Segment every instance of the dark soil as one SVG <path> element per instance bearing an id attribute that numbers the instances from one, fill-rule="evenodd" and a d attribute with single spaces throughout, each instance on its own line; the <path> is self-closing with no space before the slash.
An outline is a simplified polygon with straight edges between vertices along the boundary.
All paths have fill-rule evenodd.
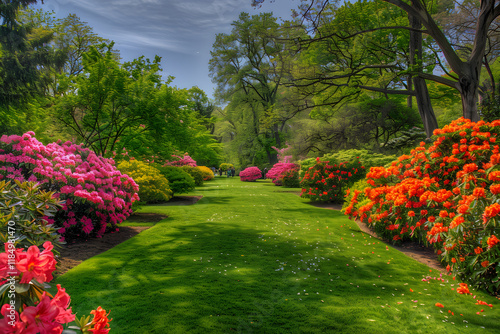
<path id="1" fill-rule="evenodd" d="M 62 275 L 85 260 L 106 251 L 151 227 L 152 226 L 119 226 L 119 231 L 107 233 L 101 238 L 95 238 L 85 241 L 81 241 L 64 245 L 60 251 L 59 262 L 57 266 L 56 275 Z M 166 215 L 151 213 L 142 213 L 134 213 L 129 217 L 127 221 L 141 223 L 141 222 L 156 223 L 166 218 Z M 156 205 L 189 205 L 194 204 L 203 196 L 174 196 L 169 202 Z"/>

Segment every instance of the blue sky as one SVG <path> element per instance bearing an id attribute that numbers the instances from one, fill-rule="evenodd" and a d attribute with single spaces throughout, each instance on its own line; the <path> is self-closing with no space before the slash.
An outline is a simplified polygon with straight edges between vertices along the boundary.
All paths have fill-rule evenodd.
<path id="1" fill-rule="evenodd" d="M 115 48 L 119 50 L 123 60 L 128 61 L 143 55 L 152 60 L 156 54 L 162 57 L 162 65 L 164 76 L 171 75 L 176 77 L 172 84 L 180 88 L 201 87 L 211 98 L 214 88 L 208 75 L 208 62 L 216 33 L 230 33 L 231 23 L 238 18 L 239 13 L 243 11 L 253 14 L 261 12 L 273 12 L 276 17 L 287 19 L 291 18 L 291 9 L 298 6 L 300 0 L 278 0 L 274 2 L 266 1 L 261 9 L 251 8 L 251 0 L 45 0 L 37 6 L 47 11 L 54 11 L 61 18 L 73 13 L 89 24 L 99 36 L 115 41 Z"/>

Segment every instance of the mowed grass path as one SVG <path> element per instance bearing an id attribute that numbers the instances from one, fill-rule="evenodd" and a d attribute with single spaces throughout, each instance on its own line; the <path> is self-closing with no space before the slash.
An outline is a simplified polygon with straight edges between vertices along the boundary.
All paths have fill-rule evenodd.
<path id="1" fill-rule="evenodd" d="M 314 207 L 292 192 L 297 190 L 278 187 L 269 182 L 244 183 L 237 178 L 221 178 L 208 183 L 191 194 L 205 196 L 197 204 L 188 206 L 145 206 L 141 211 L 167 214 L 169 217 L 133 238 L 102 254 L 84 262 L 56 280 L 71 295 L 73 308 L 80 316 L 99 306 L 111 311 L 111 333 L 423 333 L 500 333 L 500 306 L 497 299 L 475 291 L 476 298 L 455 293 L 457 282 L 445 275 L 441 282 L 439 274 L 380 241 L 360 231 L 356 224 L 338 212 Z M 493 308 L 476 304 L 478 299 L 494 304 Z M 436 307 L 436 303 L 444 304 L 444 308 Z"/>

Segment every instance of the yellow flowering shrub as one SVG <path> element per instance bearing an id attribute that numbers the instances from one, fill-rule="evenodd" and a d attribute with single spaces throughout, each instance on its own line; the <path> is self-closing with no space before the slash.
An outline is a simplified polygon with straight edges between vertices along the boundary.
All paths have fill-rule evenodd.
<path id="1" fill-rule="evenodd" d="M 197 166 L 197 167 L 203 174 L 203 179 L 204 181 L 208 181 L 214 179 L 214 175 L 213 171 L 209 168 L 205 166 Z"/>
<path id="2" fill-rule="evenodd" d="M 132 160 L 130 161 L 122 161 L 117 167 L 121 172 L 128 175 L 133 178 L 135 182 L 139 185 L 139 192 L 138 192 L 141 202 L 150 203 L 155 203 L 168 201 L 172 198 L 173 194 L 172 190 L 170 189 L 168 180 L 161 174 L 159 170 L 144 162 L 136 160 Z"/>

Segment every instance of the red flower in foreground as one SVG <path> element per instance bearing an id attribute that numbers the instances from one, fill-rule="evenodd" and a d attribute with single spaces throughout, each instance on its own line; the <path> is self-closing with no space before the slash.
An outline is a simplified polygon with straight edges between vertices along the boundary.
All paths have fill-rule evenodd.
<path id="1" fill-rule="evenodd" d="M 34 306 L 27 307 L 21 314 L 21 320 L 28 324 L 29 324 L 26 330 L 26 333 L 58 333 L 62 332 L 62 325 L 59 323 L 54 321 L 57 316 L 59 312 L 58 308 L 54 305 L 51 304 L 50 296 L 44 296 L 41 300 L 36 307 Z"/>
<path id="2" fill-rule="evenodd" d="M 435 306 L 442 308 L 444 308 L 444 305 L 440 303 L 436 303 Z"/>
<path id="3" fill-rule="evenodd" d="M 94 316 L 94 320 L 93 318 L 91 325 L 95 326 L 94 327 L 94 328 L 89 329 L 90 332 L 94 334 L 107 334 L 109 331 L 109 322 L 113 319 L 108 319 L 109 312 L 107 315 L 106 311 L 99 306 L 96 310 L 92 310 L 91 312 Z"/>
<path id="4" fill-rule="evenodd" d="M 0 321 L 0 333 L 11 334 L 15 334 L 28 333 L 24 331 L 26 324 L 19 319 L 19 314 L 16 312 L 13 313 L 14 319 L 10 319 L 6 316 L 10 315 L 10 304 L 4 304 L 1 309 L 1 313 L 3 317 Z M 13 320 L 14 322 L 14 326 L 8 323 Z"/>
<path id="5" fill-rule="evenodd" d="M 51 242 L 48 241 L 43 244 L 45 250 L 41 252 L 37 246 L 30 246 L 27 251 L 17 264 L 17 268 L 23 273 L 21 283 L 29 283 L 34 278 L 40 283 L 48 282 L 52 280 L 52 273 L 56 267 L 56 260 L 55 260 L 52 252 L 53 246 Z"/>

